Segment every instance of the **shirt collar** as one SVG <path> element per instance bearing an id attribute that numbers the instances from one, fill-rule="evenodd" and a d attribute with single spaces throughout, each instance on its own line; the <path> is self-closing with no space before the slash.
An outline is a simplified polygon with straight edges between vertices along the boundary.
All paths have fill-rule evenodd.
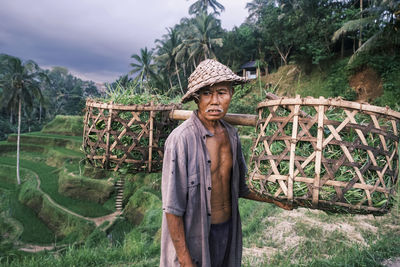
<path id="1" fill-rule="evenodd" d="M 196 126 L 200 132 L 200 134 L 202 137 L 209 136 L 213 136 L 213 135 L 204 125 L 198 117 L 198 110 L 194 110 L 191 116 L 191 118 Z"/>

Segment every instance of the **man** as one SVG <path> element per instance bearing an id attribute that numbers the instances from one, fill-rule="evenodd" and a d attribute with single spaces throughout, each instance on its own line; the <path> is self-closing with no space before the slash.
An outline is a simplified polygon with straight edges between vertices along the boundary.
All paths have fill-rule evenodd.
<path id="1" fill-rule="evenodd" d="M 222 119 L 227 112 L 233 93 L 233 85 L 247 82 L 244 78 L 237 76 L 226 66 L 214 60 L 208 60 L 201 62 L 189 78 L 188 92 L 182 97 L 182 102 L 193 100 L 198 104 L 198 110 L 192 116 L 173 131 L 168 138 L 165 145 L 164 159 L 162 175 L 162 191 L 163 213 L 160 266 L 241 266 L 242 242 L 241 224 L 238 207 L 238 198 L 242 197 L 261 201 L 272 202 L 285 208 L 291 208 L 271 200 L 262 198 L 248 188 L 245 182 L 245 176 L 247 171 L 237 130 Z"/>

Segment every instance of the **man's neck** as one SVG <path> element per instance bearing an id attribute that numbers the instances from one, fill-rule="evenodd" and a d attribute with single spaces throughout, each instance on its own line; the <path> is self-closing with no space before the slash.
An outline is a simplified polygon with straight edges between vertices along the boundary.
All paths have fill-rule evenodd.
<path id="1" fill-rule="evenodd" d="M 198 111 L 197 115 L 200 120 L 207 130 L 211 132 L 213 134 L 215 134 L 221 131 L 222 127 L 222 125 L 219 120 L 206 120 Z"/>

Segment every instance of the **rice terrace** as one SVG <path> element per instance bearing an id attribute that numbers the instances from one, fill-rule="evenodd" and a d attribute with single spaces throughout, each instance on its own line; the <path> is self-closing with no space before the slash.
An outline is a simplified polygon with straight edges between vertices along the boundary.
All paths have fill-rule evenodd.
<path id="1" fill-rule="evenodd" d="M 108 82 L 95 82 L 78 75 L 79 66 L 48 67 L 57 64 L 40 60 L 42 67 L 22 53 L 14 55 L 0 44 L 0 266 L 159 266 L 163 212 L 161 186 L 165 143 L 169 134 L 198 108 L 195 102 L 180 102 L 189 87 L 188 79 L 203 59 L 215 59 L 232 69 L 235 75 L 248 82 L 233 87 L 229 109 L 224 120 L 237 127 L 247 167 L 246 184 L 261 197 L 294 206 L 292 210 L 283 210 L 276 205 L 240 198 L 239 206 L 243 236 L 242 266 L 384 266 L 391 267 L 400 266 L 400 194 L 399 190 L 400 72 L 400 1 L 347 1 L 307 0 L 286 1 L 250 0 L 242 2 L 247 16 L 230 29 L 223 28 L 224 17 L 234 2 L 210 0 L 180 0 L 187 5 L 186 17 L 173 19 L 176 25 L 163 25 L 164 34 L 155 39 L 152 48 L 144 47 L 131 51 L 129 70 Z M 123 41 L 104 35 L 102 39 L 112 39 L 117 51 Z M 92 47 L 97 57 L 109 55 L 98 47 Z M 102 66 L 103 76 L 112 63 L 95 63 Z M 112 3 L 113 7 L 131 10 L 124 4 Z M 167 0 L 159 3 L 175 5 L 178 0 Z M 130 33 L 139 39 L 142 35 L 132 29 Z M 92 63 L 82 56 L 81 65 Z M 149 26 L 143 20 L 141 34 Z M 93 4 L 87 13 L 95 12 L 97 6 Z M 98 69 L 91 64 L 93 73 Z"/>

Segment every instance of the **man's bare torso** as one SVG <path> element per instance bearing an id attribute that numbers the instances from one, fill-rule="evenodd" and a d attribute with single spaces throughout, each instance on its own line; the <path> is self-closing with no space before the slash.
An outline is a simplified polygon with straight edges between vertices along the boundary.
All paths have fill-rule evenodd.
<path id="1" fill-rule="evenodd" d="M 211 223 L 213 224 L 222 223 L 230 219 L 231 215 L 231 191 L 230 184 L 232 164 L 232 153 L 229 138 L 226 129 L 221 125 L 216 129 L 214 136 L 206 138 L 206 144 L 211 160 L 211 176 L 212 180 L 211 203 Z"/>

